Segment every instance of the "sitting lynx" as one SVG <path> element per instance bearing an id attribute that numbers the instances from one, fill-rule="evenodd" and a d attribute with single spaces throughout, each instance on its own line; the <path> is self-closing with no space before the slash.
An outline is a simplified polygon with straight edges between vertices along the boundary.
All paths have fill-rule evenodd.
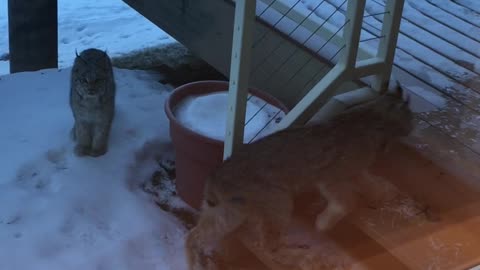
<path id="1" fill-rule="evenodd" d="M 321 231 L 329 229 L 354 209 L 362 198 L 376 200 L 385 195 L 374 181 L 360 177 L 374 160 L 378 151 L 384 151 L 390 141 L 409 134 L 413 128 L 413 116 L 408 106 L 408 101 L 403 101 L 401 88 L 394 94 L 384 94 L 365 104 L 352 107 L 327 122 L 313 126 L 280 131 L 270 136 L 248 145 L 244 145 L 207 180 L 204 196 L 203 208 L 197 225 L 188 235 L 186 241 L 186 251 L 190 270 L 211 270 L 220 268 L 213 259 L 214 249 L 226 235 L 235 231 L 240 233 L 247 232 L 255 235 L 261 247 L 272 251 L 276 249 L 276 240 L 290 222 L 294 195 L 313 187 L 317 189 L 329 205 L 316 217 L 316 228 Z"/>
<path id="2" fill-rule="evenodd" d="M 115 85 L 111 61 L 106 53 L 97 49 L 88 49 L 76 56 L 72 70 L 71 77 L 70 104 L 75 121 L 72 131 L 72 137 L 77 143 L 75 149 L 75 153 L 80 156 L 88 155 L 95 156 L 99 156 L 105 154 L 107 150 L 108 141 L 110 130 L 114 115 L 115 97 Z"/>

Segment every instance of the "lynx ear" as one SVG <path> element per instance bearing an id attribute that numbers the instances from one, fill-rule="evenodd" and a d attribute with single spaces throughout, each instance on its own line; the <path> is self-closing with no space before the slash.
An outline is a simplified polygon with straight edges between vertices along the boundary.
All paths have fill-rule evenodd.
<path id="1" fill-rule="evenodd" d="M 405 99 L 402 105 L 404 107 L 408 107 L 410 103 L 410 94 L 408 93 L 405 94 Z"/>
<path id="2" fill-rule="evenodd" d="M 395 93 L 395 95 L 403 101 L 402 107 L 408 107 L 410 103 L 411 98 L 409 93 L 407 92 L 409 91 L 405 91 L 401 85 L 398 80 L 396 81 L 397 85 Z"/>
<path id="3" fill-rule="evenodd" d="M 400 98 L 402 98 L 403 94 L 403 89 L 401 85 L 397 79 L 396 82 L 397 85 L 395 89 L 395 95 L 399 97 Z"/>
<path id="4" fill-rule="evenodd" d="M 80 57 L 76 48 L 75 51 L 76 57 Z"/>

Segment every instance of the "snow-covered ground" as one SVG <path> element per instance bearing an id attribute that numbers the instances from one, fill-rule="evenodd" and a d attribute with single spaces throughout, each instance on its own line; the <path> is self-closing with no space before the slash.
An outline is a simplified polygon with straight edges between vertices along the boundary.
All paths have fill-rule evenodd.
<path id="1" fill-rule="evenodd" d="M 149 177 L 158 166 L 154 158 L 165 150 L 162 145 L 169 142 L 168 123 L 162 107 L 169 92 L 151 74 L 141 71 L 115 70 L 117 89 L 116 111 L 108 153 L 100 158 L 76 157 L 72 150 L 74 145 L 69 136 L 73 119 L 68 103 L 70 68 L 0 76 L 0 121 L 1 125 L 0 138 L 0 259 L 0 269 L 42 270 L 71 269 L 118 269 L 169 270 L 186 269 L 183 248 L 185 229 L 176 219 L 160 210 L 138 186 Z"/>
<path id="2" fill-rule="evenodd" d="M 150 73 L 115 69 L 118 90 L 116 111 L 109 151 L 106 155 L 98 158 L 79 158 L 72 154 L 73 143 L 68 134 L 73 122 L 68 103 L 69 68 L 77 51 L 92 47 L 106 49 L 111 57 L 142 48 L 166 43 L 174 40 L 119 0 L 59 0 L 59 64 L 62 69 L 0 76 L 0 150 L 0 269 L 185 269 L 183 243 L 185 231 L 178 221 L 158 208 L 138 186 L 158 167 L 154 157 L 163 153 L 162 143 L 168 143 L 168 124 L 162 107 L 169 93 Z M 478 73 L 480 61 L 473 61 L 474 68 L 468 72 L 460 66 L 452 63 L 452 59 L 468 62 L 480 58 L 477 46 L 480 36 L 473 31 L 471 37 L 442 34 L 452 32 L 452 28 L 464 29 L 472 24 L 480 26 L 478 16 L 469 18 L 469 23 L 452 19 L 452 25 L 435 28 L 417 14 L 432 3 L 452 5 L 451 1 L 408 1 L 404 12 L 411 19 L 401 26 L 436 50 L 433 54 L 409 36 L 401 35 L 399 42 L 401 50 L 397 50 L 396 63 L 413 72 L 426 72 L 428 76 L 434 68 L 464 79 L 469 79 Z M 8 52 L 7 0 L 0 0 L 0 56 Z M 444 97 L 420 88 L 411 87 L 412 91 L 417 92 L 439 108 L 447 106 Z M 443 75 L 435 75 L 431 83 L 442 89 L 455 85 L 455 81 Z M 317 9 L 316 20 L 320 21 L 334 8 L 330 3 L 340 4 L 341 0 L 324 1 L 328 8 Z M 305 12 L 309 12 L 317 1 L 309 0 L 300 2 Z M 368 12 L 373 15 L 379 11 L 379 4 L 369 0 Z M 366 19 L 372 32 L 380 25 L 373 16 Z M 0 61 L 0 74 L 8 74 L 8 61 Z M 461 0 L 479 12 L 478 0 Z M 343 17 L 338 14 L 332 20 L 337 26 L 341 25 Z M 408 54 L 411 48 L 424 53 L 417 57 Z M 414 25 L 427 28 L 430 32 L 415 30 Z M 458 7 L 449 11 L 456 13 L 466 12 Z M 363 38 L 370 38 L 373 34 L 364 32 Z M 426 60 L 432 60 L 432 66 L 423 65 Z M 213 132 L 224 132 L 223 126 Z M 195 123 L 200 119 L 189 119 Z M 219 106 L 206 106 L 215 109 Z"/>
<path id="3" fill-rule="evenodd" d="M 71 66 L 75 55 L 75 50 L 80 51 L 90 47 L 102 49 L 106 49 L 110 56 L 116 56 L 135 50 L 167 43 L 175 40 L 153 24 L 128 6 L 122 0 L 58 0 L 59 44 L 59 67 L 63 68 Z M 0 0 L 0 56 L 8 51 L 8 37 L 7 4 L 8 0 Z M 0 74 L 5 74 L 9 73 L 9 65 L 7 61 L 0 61 Z"/>
<path id="4" fill-rule="evenodd" d="M 116 269 L 171 270 L 186 269 L 183 247 L 186 230 L 183 224 L 157 206 L 154 201 L 165 201 L 175 208 L 186 206 L 183 202 L 163 197 L 153 198 L 144 189 L 151 181 L 152 175 L 160 169 L 158 161 L 163 156 L 169 157 L 171 153 L 168 123 L 163 106 L 170 92 L 168 88 L 158 82 L 159 76 L 149 72 L 114 69 L 117 87 L 116 110 L 107 154 L 98 158 L 78 157 L 73 153 L 74 144 L 69 135 L 74 121 L 68 101 L 71 68 L 57 70 L 53 69 L 0 76 L 0 90 L 2 94 L 0 101 L 0 150 L 0 269 Z M 225 130 L 225 117 L 218 110 L 226 110 L 226 93 L 194 98 L 185 104 L 187 114 L 179 114 L 178 118 L 199 124 L 205 123 L 207 136 L 220 136 Z M 282 116 L 275 107 L 267 105 L 261 99 L 251 98 L 247 119 L 252 119 L 247 126 L 249 140 L 269 122 L 270 126 L 262 135 L 272 131 L 276 121 L 270 121 Z M 216 123 L 208 123 L 206 117 L 220 115 Z"/>

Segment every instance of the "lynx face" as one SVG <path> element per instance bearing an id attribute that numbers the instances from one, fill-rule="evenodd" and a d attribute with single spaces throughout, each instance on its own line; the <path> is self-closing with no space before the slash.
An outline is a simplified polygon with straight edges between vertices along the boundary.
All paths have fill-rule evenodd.
<path id="1" fill-rule="evenodd" d="M 110 60 L 106 53 L 102 51 L 94 49 L 90 49 L 84 51 L 76 57 L 73 69 L 73 72 L 78 74 L 75 79 L 75 90 L 82 98 L 89 99 L 95 99 L 105 94 L 108 88 L 108 78 L 111 78 L 111 65 Z"/>
<path id="2" fill-rule="evenodd" d="M 389 92 L 381 95 L 373 100 L 360 105 L 353 106 L 338 116 L 338 118 L 346 118 L 350 116 L 359 117 L 359 121 L 363 121 L 367 123 L 377 121 L 376 129 L 387 135 L 394 137 L 398 137 L 407 136 L 413 129 L 413 121 L 414 117 L 412 112 L 409 107 L 409 96 L 403 97 L 404 95 L 402 88 L 398 87 L 395 92 L 391 93 Z"/>

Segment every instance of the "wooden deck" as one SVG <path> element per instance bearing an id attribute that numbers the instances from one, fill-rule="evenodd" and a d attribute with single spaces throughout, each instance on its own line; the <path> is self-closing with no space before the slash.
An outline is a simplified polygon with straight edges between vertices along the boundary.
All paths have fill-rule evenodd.
<path id="1" fill-rule="evenodd" d="M 250 245 L 252 239 L 243 241 L 269 269 L 403 269 L 426 270 L 432 269 L 459 270 L 472 269 L 480 263 L 480 3 L 468 0 L 446 1 L 427 0 L 428 9 L 413 0 L 407 0 L 401 30 L 395 61 L 394 73 L 409 92 L 412 99 L 412 108 L 416 113 L 417 128 L 405 143 L 394 146 L 394 153 L 383 157 L 371 168 L 372 173 L 387 180 L 400 190 L 402 195 L 397 200 L 375 208 L 362 208 L 327 235 L 317 233 L 303 223 L 294 224 L 288 239 L 304 249 L 295 268 L 283 268 L 262 251 Z M 380 18 L 372 16 L 365 19 L 365 29 L 373 32 Z M 369 10 L 372 14 L 381 6 L 382 1 L 374 1 Z M 477 19 L 465 18 L 465 14 L 474 14 Z"/>
<path id="2" fill-rule="evenodd" d="M 278 258 L 254 246 L 255 239 L 243 238 L 243 243 L 265 266 L 261 266 L 257 263 L 254 269 L 296 270 L 311 269 L 362 269 L 379 270 L 383 269 L 414 270 L 436 269 L 465 270 L 480 264 L 480 179 L 477 174 L 478 168 L 468 169 L 479 165 L 479 156 L 467 148 L 423 122 L 419 121 L 416 131 L 406 144 L 400 143 L 394 146 L 390 154 L 380 157 L 369 171 L 376 177 L 381 177 L 394 185 L 399 191 L 398 196 L 391 200 L 378 205 L 362 207 L 326 234 L 317 233 L 312 227 L 312 222 L 306 223 L 300 220 L 292 225 L 290 233 L 284 237 L 287 248 L 283 252 L 296 255 L 298 258 L 293 265 L 285 266 L 277 262 Z"/>

